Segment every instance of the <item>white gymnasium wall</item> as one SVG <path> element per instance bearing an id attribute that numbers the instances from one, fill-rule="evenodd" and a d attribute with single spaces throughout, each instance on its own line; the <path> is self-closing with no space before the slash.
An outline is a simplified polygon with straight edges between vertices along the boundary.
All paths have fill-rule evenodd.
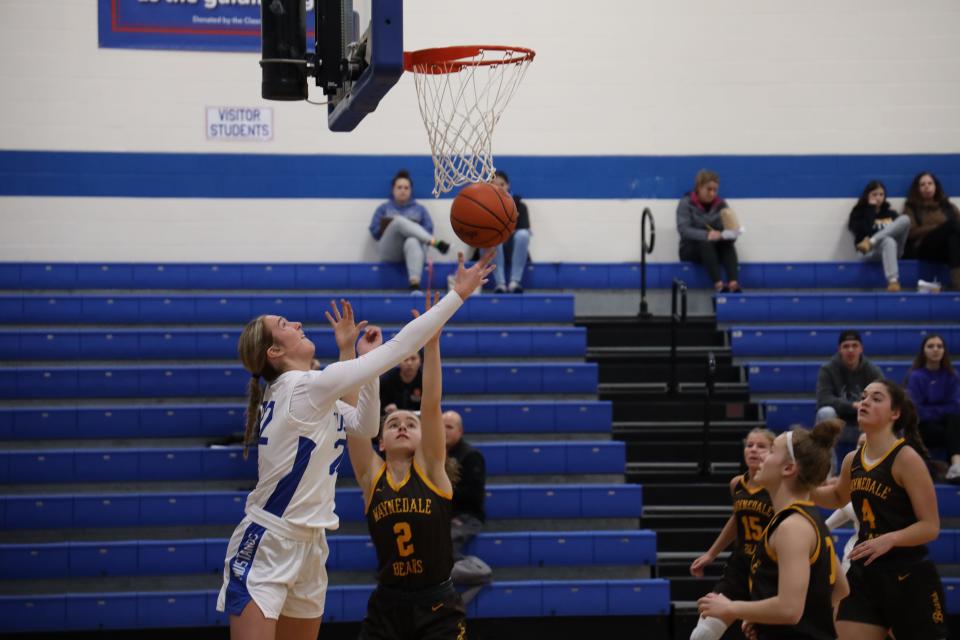
<path id="1" fill-rule="evenodd" d="M 600 0 L 590 3 L 561 0 L 486 0 L 482 6 L 460 0 L 407 0 L 405 11 L 406 49 L 478 40 L 522 44 L 537 49 L 538 56 L 497 130 L 494 147 L 498 155 L 572 155 L 839 154 L 957 153 L 960 149 L 960 4 L 953 0 L 868 0 L 795 2 L 690 0 Z M 146 152 L 292 154 L 423 154 L 428 151 L 411 80 L 404 77 L 375 112 L 351 135 L 327 132 L 324 107 L 272 102 L 276 135 L 271 143 L 212 143 L 204 140 L 204 107 L 260 105 L 257 54 L 98 49 L 96 0 L 3 0 L 0 9 L 0 149 Z M 376 200 L 278 199 L 153 199 L 17 197 L 0 199 L 0 260 L 358 260 L 375 256 L 364 229 Z M 532 250 L 537 260 L 638 260 L 639 211 L 649 204 L 659 219 L 656 260 L 675 260 L 674 201 L 600 200 L 530 200 L 535 235 Z M 842 226 L 850 199 L 732 200 L 749 232 L 739 244 L 743 260 L 812 260 L 854 256 Z M 432 201 L 427 184 L 416 189 L 437 220 L 439 235 L 452 237 L 445 217 L 450 200 Z M 516 192 L 523 193 L 523 176 L 513 175 Z M 265 212 L 283 224 L 266 223 Z"/>

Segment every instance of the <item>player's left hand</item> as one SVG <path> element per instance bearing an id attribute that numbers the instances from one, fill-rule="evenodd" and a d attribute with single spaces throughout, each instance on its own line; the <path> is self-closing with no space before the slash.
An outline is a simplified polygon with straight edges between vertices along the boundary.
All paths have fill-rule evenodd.
<path id="1" fill-rule="evenodd" d="M 698 608 L 701 616 L 717 618 L 729 625 L 734 621 L 730 611 L 731 607 L 731 602 L 727 597 L 722 594 L 716 593 L 710 593 L 698 599 Z"/>
<path id="2" fill-rule="evenodd" d="M 334 335 L 337 346 L 341 352 L 354 349 L 358 337 L 367 324 L 367 320 L 355 323 L 353 308 L 349 301 L 341 298 L 342 314 L 335 300 L 331 302 L 332 312 L 325 312 L 325 316 L 334 331 Z"/>
<path id="3" fill-rule="evenodd" d="M 888 534 L 884 534 L 858 544 L 852 549 L 849 557 L 852 560 L 864 560 L 864 566 L 871 564 L 875 560 L 888 552 L 893 548 L 894 544 L 893 538 Z"/>
<path id="4" fill-rule="evenodd" d="M 380 346 L 383 342 L 382 330 L 378 326 L 367 326 L 357 345 L 357 353 L 361 356 L 371 351 Z"/>

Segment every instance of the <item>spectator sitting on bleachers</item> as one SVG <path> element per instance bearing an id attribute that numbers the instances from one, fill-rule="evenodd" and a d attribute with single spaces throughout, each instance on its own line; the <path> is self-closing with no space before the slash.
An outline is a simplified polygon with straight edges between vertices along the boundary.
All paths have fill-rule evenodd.
<path id="1" fill-rule="evenodd" d="M 946 479 L 955 482 L 960 481 L 960 378 L 951 364 L 946 345 L 941 336 L 932 334 L 926 336 L 908 374 L 907 391 L 917 410 L 921 436 L 926 445 L 945 448 L 949 461 Z"/>
<path id="2" fill-rule="evenodd" d="M 821 366 L 818 375 L 816 390 L 816 423 L 839 417 L 846 425 L 837 444 L 837 452 L 841 457 L 855 446 L 859 435 L 856 404 L 860 399 L 863 391 L 870 383 L 884 378 L 881 370 L 864 357 L 862 341 L 859 333 L 853 330 L 845 330 L 840 333 L 838 351 L 828 362 Z"/>
<path id="3" fill-rule="evenodd" d="M 679 255 L 681 260 L 704 265 L 707 270 L 717 292 L 740 292 L 741 288 L 738 279 L 738 257 L 734 244 L 739 231 L 735 229 L 725 229 L 724 218 L 734 219 L 725 201 L 718 196 L 719 176 L 714 171 L 702 170 L 696 174 L 694 190 L 682 197 L 678 204 L 676 218 L 677 229 L 680 236 Z M 721 270 L 721 264 L 729 280 L 725 285 Z"/>
<path id="4" fill-rule="evenodd" d="M 380 383 L 380 390 L 381 412 L 386 415 L 398 410 L 419 411 L 422 397 L 422 361 L 419 353 L 413 353 L 405 358 L 399 365 L 381 376 Z"/>
<path id="5" fill-rule="evenodd" d="M 412 197 L 412 181 L 407 171 L 401 170 L 393 177 L 391 199 L 379 206 L 374 213 L 368 231 L 377 242 L 380 259 L 385 262 L 405 262 L 411 293 L 419 293 L 426 252 L 425 247 L 434 247 L 444 255 L 449 249 L 449 244 L 433 236 L 434 227 L 429 212 Z"/>
<path id="6" fill-rule="evenodd" d="M 493 183 L 511 195 L 515 203 L 517 215 L 517 223 L 515 231 L 507 241 L 497 247 L 497 254 L 495 258 L 496 268 L 494 272 L 495 288 L 494 293 L 523 293 L 522 280 L 528 256 L 528 250 L 531 234 L 528 210 L 526 205 L 519 196 L 510 193 L 510 182 L 506 173 L 498 170 L 495 174 Z M 510 256 L 509 284 L 506 278 L 507 274 L 505 253 L 509 250 Z"/>
<path id="7" fill-rule="evenodd" d="M 947 263 L 950 269 L 951 284 L 954 290 L 960 290 L 960 211 L 949 200 L 938 179 L 931 172 L 925 172 L 916 176 L 911 185 L 904 208 L 904 214 L 909 217 L 912 226 L 908 238 L 905 254 L 907 258 Z"/>
<path id="8" fill-rule="evenodd" d="M 910 218 L 899 215 L 891 208 L 886 196 L 886 187 L 880 182 L 875 180 L 868 183 L 855 206 L 850 213 L 848 221 L 848 229 L 852 232 L 856 249 L 868 260 L 882 260 L 888 291 L 900 292 L 898 260 L 903 254 L 910 227 Z"/>
<path id="9" fill-rule="evenodd" d="M 485 518 L 485 485 L 486 479 L 485 460 L 482 453 L 470 446 L 463 437 L 464 428 L 461 415 L 454 411 L 447 411 L 442 416 L 446 438 L 447 456 L 458 463 L 459 477 L 454 485 L 453 498 L 453 515 L 451 531 L 455 559 L 463 555 L 463 548 L 481 531 Z"/>

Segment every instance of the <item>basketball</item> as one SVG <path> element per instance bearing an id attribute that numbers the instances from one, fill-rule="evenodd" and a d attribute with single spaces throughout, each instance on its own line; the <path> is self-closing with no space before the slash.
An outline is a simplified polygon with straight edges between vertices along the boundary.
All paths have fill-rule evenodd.
<path id="1" fill-rule="evenodd" d="M 490 183 L 474 183 L 463 188 L 453 201 L 450 217 L 453 230 L 460 239 L 470 246 L 480 248 L 490 248 L 501 244 L 508 240 L 516 228 L 517 220 L 516 206 L 512 197 L 502 189 Z"/>

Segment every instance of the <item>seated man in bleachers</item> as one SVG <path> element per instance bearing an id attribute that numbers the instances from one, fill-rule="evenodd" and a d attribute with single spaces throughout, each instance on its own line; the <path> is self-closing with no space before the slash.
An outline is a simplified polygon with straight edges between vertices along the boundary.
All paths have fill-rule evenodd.
<path id="1" fill-rule="evenodd" d="M 422 361 L 419 353 L 413 353 L 406 358 L 396 367 L 381 376 L 380 381 L 380 390 L 381 412 L 386 415 L 398 410 L 419 411 L 422 397 Z"/>
<path id="2" fill-rule="evenodd" d="M 837 445 L 837 452 L 841 457 L 855 446 L 859 435 L 859 429 L 857 421 L 857 405 L 866 386 L 872 382 L 883 378 L 883 372 L 879 368 L 864 357 L 862 341 L 859 332 L 852 330 L 845 330 L 840 333 L 838 351 L 828 362 L 821 366 L 818 375 L 816 391 L 816 424 L 836 417 L 847 423 Z"/>
<path id="3" fill-rule="evenodd" d="M 483 455 L 463 439 L 463 422 L 460 414 L 454 411 L 446 411 L 442 417 L 445 430 L 447 453 L 448 457 L 456 460 L 459 466 L 459 477 L 454 484 L 453 501 L 453 514 L 451 530 L 455 560 L 463 555 L 463 548 L 482 528 L 485 518 L 484 504 L 485 500 L 485 483 L 486 479 L 485 462 Z"/>

